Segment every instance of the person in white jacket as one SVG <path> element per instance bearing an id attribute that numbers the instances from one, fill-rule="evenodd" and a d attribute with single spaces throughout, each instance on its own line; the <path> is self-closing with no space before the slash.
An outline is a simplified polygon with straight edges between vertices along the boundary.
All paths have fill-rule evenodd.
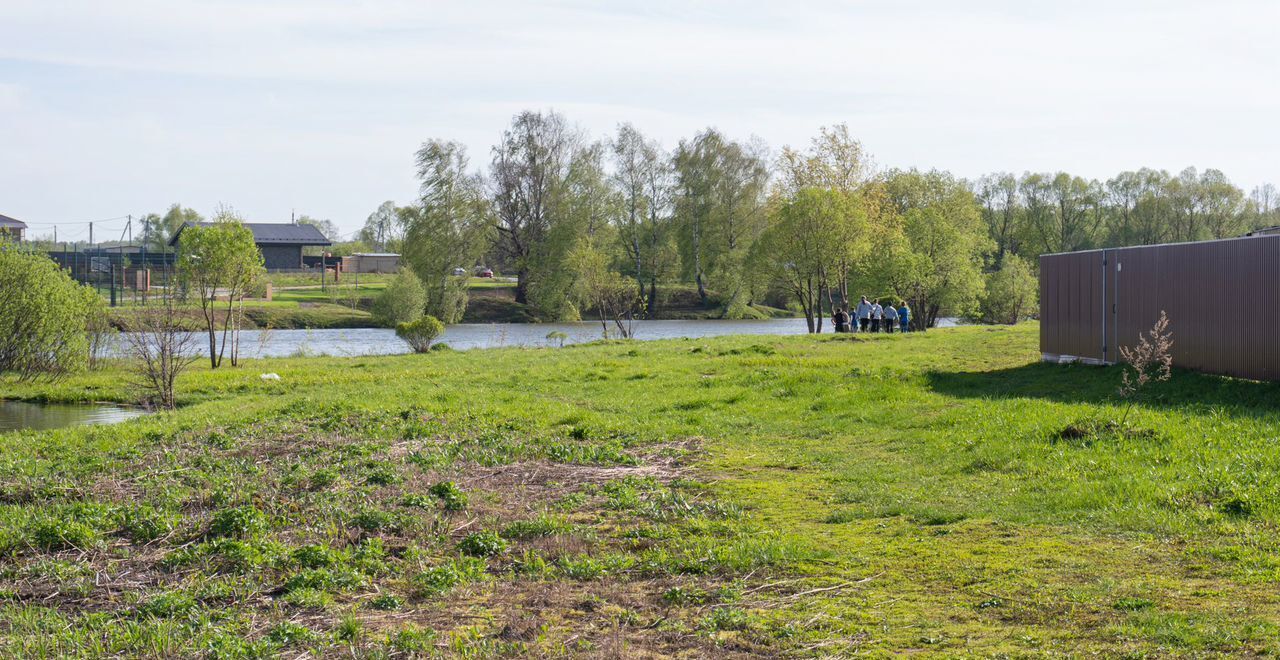
<path id="1" fill-rule="evenodd" d="M 883 313 L 883 309 L 877 300 L 871 304 L 871 319 L 870 323 L 871 327 L 871 332 L 879 332 Z"/>
<path id="2" fill-rule="evenodd" d="M 856 311 L 856 316 L 861 332 L 867 332 L 870 323 L 872 307 L 867 298 L 863 296 L 857 306 Z"/>
<path id="3" fill-rule="evenodd" d="M 884 305 L 883 310 L 882 328 L 884 332 L 892 334 L 898 323 L 898 313 L 892 303 Z"/>

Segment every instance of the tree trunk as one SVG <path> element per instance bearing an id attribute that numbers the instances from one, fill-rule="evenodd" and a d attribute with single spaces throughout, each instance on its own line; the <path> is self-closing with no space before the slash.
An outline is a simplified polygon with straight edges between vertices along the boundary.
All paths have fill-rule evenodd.
<path id="1" fill-rule="evenodd" d="M 526 268 L 521 267 L 517 272 L 517 281 L 515 295 L 515 302 L 521 304 L 527 304 L 527 297 L 528 275 Z"/>
<path id="2" fill-rule="evenodd" d="M 651 277 L 649 288 L 648 299 L 645 313 L 647 318 L 655 318 L 656 302 L 657 298 L 656 289 L 656 277 Z"/>

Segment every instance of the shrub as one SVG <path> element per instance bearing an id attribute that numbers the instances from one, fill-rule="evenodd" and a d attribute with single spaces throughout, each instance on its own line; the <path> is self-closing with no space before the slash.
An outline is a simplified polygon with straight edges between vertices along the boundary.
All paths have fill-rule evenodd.
<path id="1" fill-rule="evenodd" d="M 402 323 L 396 326 L 396 335 L 407 342 L 416 353 L 424 353 L 431 350 L 433 341 L 443 334 L 444 326 L 439 320 L 431 316 L 423 316 L 417 320 L 409 323 Z"/>
<path id="2" fill-rule="evenodd" d="M 422 283 L 412 271 L 405 269 L 398 274 L 375 300 L 371 311 L 376 321 L 388 327 L 396 327 L 400 324 L 415 322 L 423 316 L 426 303 L 426 294 Z"/>
<path id="3" fill-rule="evenodd" d="M 16 372 L 23 380 L 43 375 L 60 376 L 87 366 L 90 356 L 89 327 L 91 318 L 102 312 L 102 301 L 96 292 L 77 283 L 46 256 L 17 247 L 0 239 L 0 372 Z"/>

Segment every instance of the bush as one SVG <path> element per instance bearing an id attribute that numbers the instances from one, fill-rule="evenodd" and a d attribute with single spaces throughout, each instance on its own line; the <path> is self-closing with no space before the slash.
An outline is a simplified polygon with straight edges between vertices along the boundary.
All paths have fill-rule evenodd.
<path id="1" fill-rule="evenodd" d="M 431 316 L 423 316 L 414 322 L 399 324 L 396 328 L 397 336 L 406 341 L 415 352 L 424 353 L 431 350 L 433 341 L 444 333 L 444 326 L 439 320 Z"/>
<path id="2" fill-rule="evenodd" d="M 373 318 L 383 325 L 389 327 L 396 327 L 400 324 L 412 323 L 422 318 L 426 304 L 426 293 L 422 283 L 412 271 L 406 269 L 401 271 L 387 286 L 385 290 L 375 299 L 372 309 Z"/>
<path id="3" fill-rule="evenodd" d="M 102 301 L 96 292 L 75 282 L 48 257 L 12 245 L 0 238 L 0 372 L 16 372 L 23 380 L 43 375 L 59 376 L 82 369 L 90 359 L 89 321 L 102 312 Z"/>

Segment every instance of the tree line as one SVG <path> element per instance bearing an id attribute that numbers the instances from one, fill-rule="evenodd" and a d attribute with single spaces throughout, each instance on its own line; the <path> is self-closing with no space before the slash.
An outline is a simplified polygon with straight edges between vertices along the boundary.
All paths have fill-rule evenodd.
<path id="1" fill-rule="evenodd" d="M 844 124 L 821 129 L 808 145 L 772 150 L 759 139 L 736 139 L 710 127 L 668 148 L 626 122 L 605 139 L 593 139 L 555 111 L 516 114 L 479 166 L 459 141 L 430 139 L 415 153 L 420 195 L 407 206 L 385 201 L 371 214 L 354 240 L 337 244 L 333 251 L 394 250 L 422 283 L 427 313 L 446 322 L 458 322 L 467 304 L 467 280 L 456 272 L 484 264 L 516 278 L 515 297 L 534 318 L 551 321 L 593 317 L 625 336 L 631 319 L 659 315 L 671 290 L 682 289 L 724 318 L 757 318 L 780 306 L 800 311 L 818 333 L 831 313 L 864 295 L 910 304 L 917 329 L 931 327 L 942 314 L 1009 323 L 1036 313 L 1036 255 L 1100 247 L 1223 238 L 1280 223 L 1280 194 L 1269 184 L 1245 193 L 1218 170 L 1136 170 L 1100 182 L 1065 173 L 995 173 L 969 181 L 940 170 L 880 169 Z M 199 217 L 176 204 L 167 214 L 147 216 L 148 235 L 165 241 L 180 224 Z M 303 217 L 337 241 L 334 223 Z"/>
<path id="2" fill-rule="evenodd" d="M 384 204 L 367 222 L 363 235 L 397 247 L 427 289 L 427 313 L 447 321 L 457 321 L 466 305 L 466 283 L 454 270 L 483 261 L 516 278 L 515 299 L 542 320 L 594 317 L 626 337 L 630 320 L 659 314 L 666 290 L 682 286 L 725 318 L 760 317 L 776 306 L 801 310 L 813 332 L 821 332 L 826 317 L 861 294 L 911 302 L 919 329 L 932 326 L 942 313 L 978 314 L 996 249 L 972 185 L 943 171 L 880 170 L 844 125 L 825 128 L 803 149 L 785 147 L 776 155 L 759 139 L 738 140 L 710 127 L 667 148 L 625 122 L 608 139 L 592 140 L 556 112 L 525 112 L 518 114 L 493 148 L 486 168 L 473 167 L 463 144 L 441 139 L 427 141 L 417 153 L 421 198 L 405 208 Z M 1018 266 L 1022 294 L 1031 272 Z M 1034 300 L 1018 306 L 1023 315 L 1033 308 Z"/>
<path id="3" fill-rule="evenodd" d="M 1089 180 L 1063 172 L 1014 174 L 999 173 L 981 177 L 973 186 L 996 248 L 996 263 L 1008 254 L 1029 256 L 1102 247 L 1158 244 L 1234 237 L 1256 229 L 1280 225 L 1280 193 L 1272 183 L 1255 187 L 1248 195 L 1218 170 L 1188 168 L 1175 175 L 1163 170 L 1145 169 L 1120 173 L 1105 181 Z"/>

